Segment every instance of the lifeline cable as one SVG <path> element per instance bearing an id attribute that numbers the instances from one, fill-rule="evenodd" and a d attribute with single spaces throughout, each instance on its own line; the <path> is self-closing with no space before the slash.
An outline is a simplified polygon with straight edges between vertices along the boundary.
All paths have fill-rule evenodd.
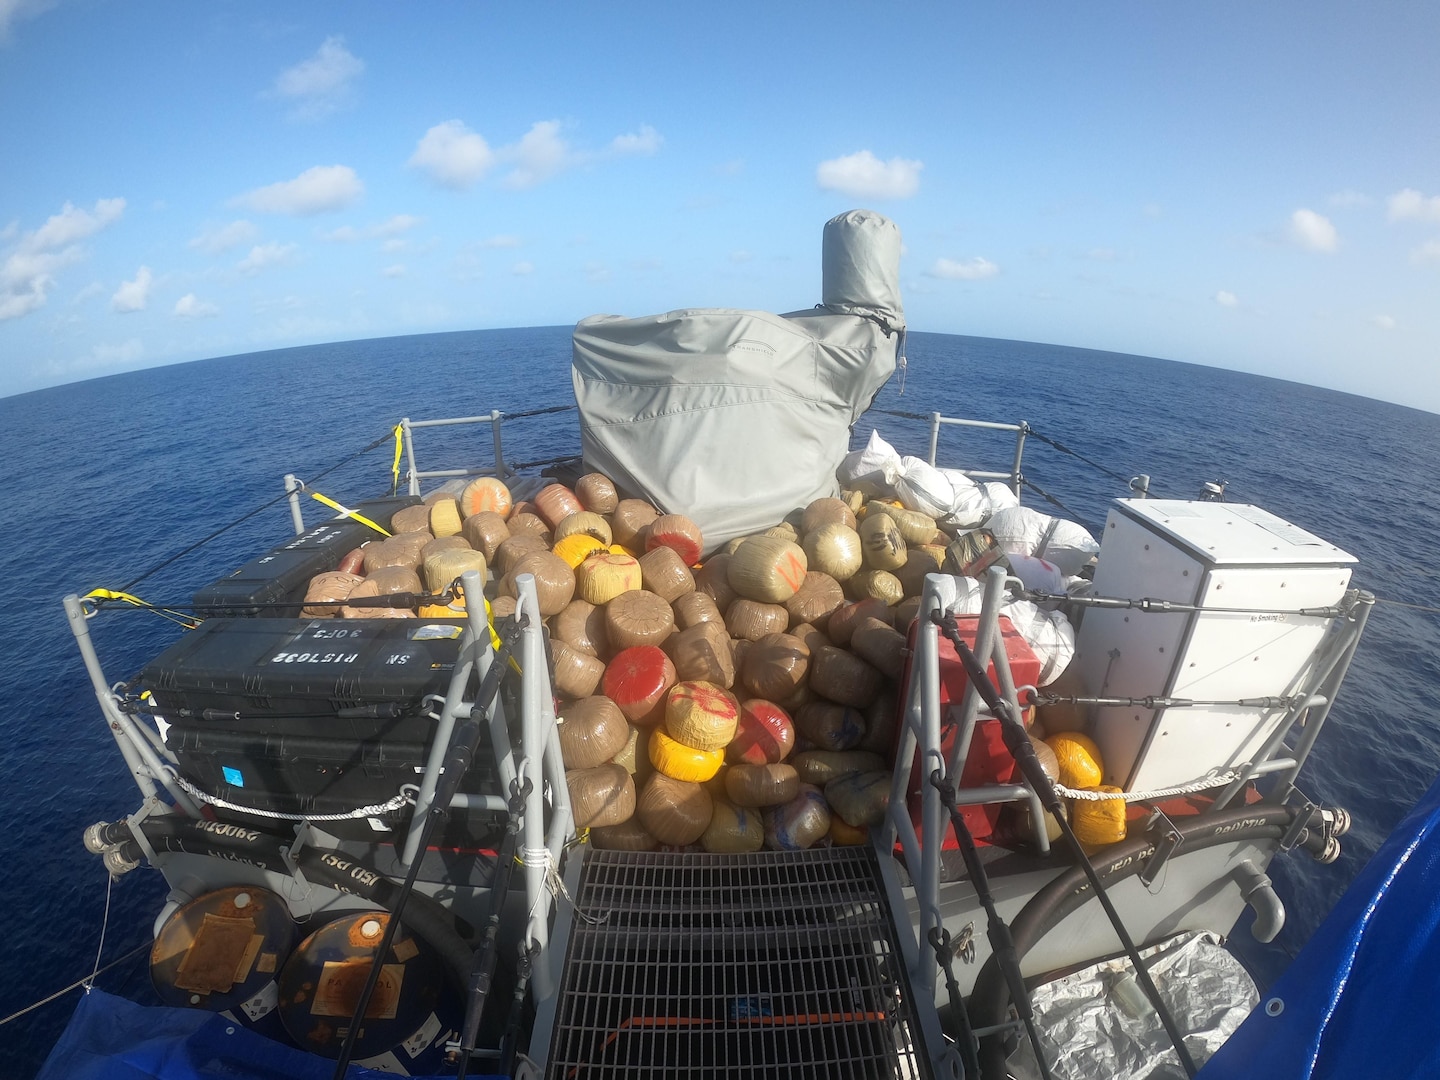
<path id="1" fill-rule="evenodd" d="M 291 492 L 286 491 L 223 526 L 152 567 L 121 587 L 119 591 L 126 592 L 167 566 L 226 532 L 290 496 Z M 362 449 L 314 475 L 311 480 L 317 480 L 384 444 L 392 438 L 391 432 L 374 441 Z"/>

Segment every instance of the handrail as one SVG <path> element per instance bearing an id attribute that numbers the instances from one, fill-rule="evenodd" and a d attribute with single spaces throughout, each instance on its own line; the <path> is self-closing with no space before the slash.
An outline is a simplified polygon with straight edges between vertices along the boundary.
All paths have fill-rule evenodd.
<path id="1" fill-rule="evenodd" d="M 900 417 L 904 419 L 924 421 L 929 423 L 928 462 L 932 467 L 937 464 L 939 434 L 942 426 L 957 426 L 982 430 L 1007 431 L 1016 433 L 1016 443 L 1010 470 L 1005 472 L 967 469 L 957 470 L 974 480 L 1005 480 L 1017 498 L 1021 498 L 1024 480 L 1022 463 L 1025 441 L 1032 428 L 1023 420 L 1014 423 L 978 420 L 944 416 L 938 410 L 925 414 L 875 408 L 872 412 Z"/>

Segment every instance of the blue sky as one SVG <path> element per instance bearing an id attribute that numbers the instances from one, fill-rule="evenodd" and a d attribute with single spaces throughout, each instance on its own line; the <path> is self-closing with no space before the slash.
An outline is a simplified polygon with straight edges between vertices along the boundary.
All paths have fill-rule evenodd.
<path id="1" fill-rule="evenodd" d="M 1440 410 L 1440 4 L 1376 2 L 748 4 L 229 3 L 0 0 L 0 395 L 146 366 L 306 343 L 442 330 L 567 323 L 597 311 L 636 315 L 692 306 L 798 309 L 820 299 L 820 227 L 834 212 L 865 205 L 895 218 L 906 238 L 902 283 L 911 328 L 1087 346 L 1246 370 Z"/>

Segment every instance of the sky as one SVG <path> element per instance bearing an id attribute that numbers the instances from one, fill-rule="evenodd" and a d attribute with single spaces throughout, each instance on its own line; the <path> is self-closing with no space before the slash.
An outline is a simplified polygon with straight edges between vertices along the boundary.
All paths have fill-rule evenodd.
<path id="1" fill-rule="evenodd" d="M 599 311 L 634 316 L 698 306 L 793 310 L 819 302 L 821 227 L 832 214 L 864 206 L 891 216 L 905 235 L 901 282 L 910 329 L 1037 341 L 1162 357 L 1295 380 L 1440 411 L 1440 3 L 1274 0 L 1180 5 L 1154 2 L 658 3 L 334 3 L 0 0 L 0 396 L 143 367 L 310 343 L 462 329 L 565 324 Z"/>

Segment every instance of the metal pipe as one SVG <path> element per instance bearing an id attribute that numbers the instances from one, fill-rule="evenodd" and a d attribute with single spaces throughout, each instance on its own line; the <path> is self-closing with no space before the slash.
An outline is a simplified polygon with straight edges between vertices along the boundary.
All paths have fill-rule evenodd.
<path id="1" fill-rule="evenodd" d="M 305 530 L 301 501 L 299 495 L 303 487 L 297 478 L 292 474 L 286 473 L 284 478 L 285 489 L 288 493 L 292 522 L 296 535 L 302 534 Z"/>
<path id="2" fill-rule="evenodd" d="M 419 428 L 492 423 L 499 417 L 503 415 L 497 410 L 492 410 L 491 414 L 474 416 L 415 421 L 410 421 L 410 427 Z"/>
<path id="3" fill-rule="evenodd" d="M 932 771 L 944 771 L 941 734 L 938 658 L 938 630 L 934 622 L 927 617 L 918 626 L 916 663 L 920 670 L 921 722 L 921 776 L 929 776 Z M 922 785 L 922 832 L 924 845 L 919 886 L 926 900 L 920 911 L 919 941 L 928 943 L 931 930 L 942 925 L 938 904 L 940 862 L 945 826 L 944 810 L 935 786 L 927 783 Z M 929 964 L 922 970 L 920 994 L 933 997 L 936 975 L 935 965 Z"/>
<path id="4" fill-rule="evenodd" d="M 541 951 L 542 961 L 535 964 L 532 977 L 537 995 L 544 996 L 554 993 L 549 966 L 544 960 L 548 944 L 548 925 L 547 880 L 549 849 L 545 832 L 544 757 L 549 741 L 545 728 L 546 705 L 553 711 L 534 575 L 524 573 L 516 578 L 517 615 L 527 619 L 521 637 L 522 691 L 522 784 L 529 784 L 522 829 L 527 901 L 530 913 L 525 933 L 528 940 Z"/>
<path id="5" fill-rule="evenodd" d="M 986 571 L 981 611 L 977 628 L 974 652 L 979 656 L 991 656 L 996 638 L 998 611 L 1004 588 L 1005 570 L 997 566 Z M 961 704 L 956 738 L 946 769 L 947 774 L 959 778 L 963 773 L 973 736 L 980 700 L 977 689 L 972 685 L 968 685 Z"/>
<path id="6" fill-rule="evenodd" d="M 503 480 L 508 474 L 503 455 L 501 429 L 501 419 L 502 415 L 499 410 L 492 410 L 490 415 L 496 476 Z"/>
<path id="7" fill-rule="evenodd" d="M 1016 445 L 1012 468 L 1011 485 L 1014 493 L 1019 498 L 1022 486 L 1021 479 L 1022 475 L 1021 466 L 1025 441 L 1029 429 L 1028 422 L 1021 420 L 1018 426 Z"/>
<path id="8" fill-rule="evenodd" d="M 70 593 L 63 598 L 63 605 L 102 712 L 124 759 L 145 798 L 158 798 L 157 780 L 173 801 L 188 817 L 197 818 L 201 816 L 194 802 L 173 780 L 153 748 L 140 733 L 132 718 L 122 711 L 105 680 L 104 673 L 88 629 L 85 615 L 78 596 Z"/>
<path id="9" fill-rule="evenodd" d="M 416 496 L 420 495 L 419 478 L 416 472 L 412 430 L 415 426 L 407 416 L 401 420 L 409 478 L 409 494 Z M 421 421 L 417 426 L 430 426 L 425 422 Z"/>
<path id="10" fill-rule="evenodd" d="M 931 423 L 928 461 L 931 466 L 935 466 L 937 459 L 939 430 L 943 417 L 936 411 L 931 413 Z"/>

